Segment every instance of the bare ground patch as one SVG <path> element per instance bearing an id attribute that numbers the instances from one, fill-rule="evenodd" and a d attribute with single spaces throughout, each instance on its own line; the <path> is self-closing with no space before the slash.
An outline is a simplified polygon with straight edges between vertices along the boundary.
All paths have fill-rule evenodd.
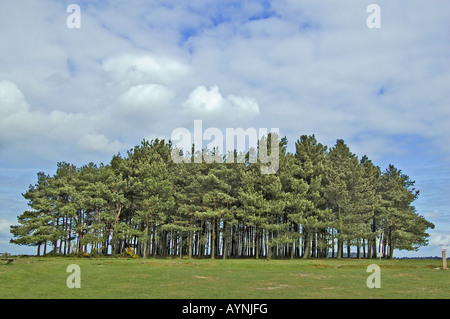
<path id="1" fill-rule="evenodd" d="M 210 276 L 205 276 L 197 275 L 192 276 L 196 279 L 199 279 L 209 281 L 215 280 L 215 278 Z"/>
<path id="2" fill-rule="evenodd" d="M 257 290 L 261 290 L 268 291 L 284 289 L 289 287 L 289 285 L 285 284 L 265 283 L 265 287 L 258 287 L 254 288 Z"/>
<path id="3" fill-rule="evenodd" d="M 334 276 L 332 275 L 321 274 L 313 273 L 295 273 L 294 276 L 296 278 L 307 278 L 317 280 L 327 279 L 334 278 Z"/>

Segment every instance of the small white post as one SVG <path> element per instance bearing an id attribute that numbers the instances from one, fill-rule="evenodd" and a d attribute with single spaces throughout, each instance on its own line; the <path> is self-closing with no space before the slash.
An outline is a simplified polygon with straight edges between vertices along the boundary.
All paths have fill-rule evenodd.
<path id="1" fill-rule="evenodd" d="M 448 270 L 447 265 L 446 249 L 442 249 L 442 254 L 443 268 L 444 270 Z"/>

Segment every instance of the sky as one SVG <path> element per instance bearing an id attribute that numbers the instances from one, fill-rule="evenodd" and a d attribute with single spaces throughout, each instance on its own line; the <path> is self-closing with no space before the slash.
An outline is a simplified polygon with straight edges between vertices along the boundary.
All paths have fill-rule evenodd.
<path id="1" fill-rule="evenodd" d="M 448 18 L 450 2 L 446 0 L 412 1 L 316 0 L 234 1 L 230 0 L 156 1 L 133 0 L 122 1 L 0 0 L 0 250 L 18 254 L 35 254 L 37 249 L 9 244 L 9 228 L 28 207 L 22 195 L 37 179 L 36 174 L 41 171 L 53 175 L 57 162 L 65 161 L 80 166 L 90 162 L 108 164 L 114 154 L 123 153 L 145 139 L 169 139 L 176 128 L 193 129 L 194 120 L 202 120 L 203 128 L 277 128 L 289 141 L 288 151 L 292 151 L 299 136 L 314 134 L 319 142 L 332 147 L 341 138 L 359 158 L 366 155 L 384 171 L 391 163 L 415 181 L 420 194 L 414 204 L 419 214 L 436 225 L 430 232 L 429 245 L 413 252 L 395 251 L 395 257 L 441 256 L 441 245 L 450 245 L 450 22 Z M 367 10 L 370 4 L 378 4 L 379 20 L 372 20 L 374 11 Z M 79 16 L 68 8 L 72 3 L 80 7 Z M 370 29 L 368 21 L 380 21 L 379 27 Z"/>

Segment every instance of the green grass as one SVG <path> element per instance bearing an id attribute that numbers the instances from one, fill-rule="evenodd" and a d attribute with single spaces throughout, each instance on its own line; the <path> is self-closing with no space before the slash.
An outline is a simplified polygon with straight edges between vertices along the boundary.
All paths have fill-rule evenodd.
<path id="1" fill-rule="evenodd" d="M 0 263 L 0 299 L 17 298 L 32 299 L 36 298 L 53 299 L 89 298 L 114 299 L 118 298 L 185 299 L 287 299 L 314 298 L 393 298 L 410 299 L 415 298 L 448 299 L 450 295 L 450 272 L 438 268 L 442 267 L 442 262 L 438 260 L 365 260 L 350 259 L 272 260 L 235 259 L 223 260 L 195 259 L 141 259 L 107 258 L 22 257 L 8 265 Z M 66 284 L 67 277 L 71 274 L 65 271 L 70 264 L 78 264 L 81 269 L 81 289 L 69 289 Z M 381 288 L 369 289 L 366 284 L 367 277 L 372 273 L 365 272 L 369 264 L 378 264 L 381 269 Z"/>

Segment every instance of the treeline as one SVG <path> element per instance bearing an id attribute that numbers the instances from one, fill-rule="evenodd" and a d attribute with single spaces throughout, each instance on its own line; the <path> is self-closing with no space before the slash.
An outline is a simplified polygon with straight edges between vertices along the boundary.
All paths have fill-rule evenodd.
<path id="1" fill-rule="evenodd" d="M 417 213 L 412 204 L 419 194 L 410 178 L 392 165 L 383 171 L 364 155 L 360 160 L 341 139 L 331 149 L 317 142 L 315 136 L 303 135 L 295 142 L 295 153 L 287 152 L 287 138 L 279 140 L 279 170 L 274 174 L 261 174 L 261 163 L 249 161 L 248 152 L 244 163 L 227 164 L 223 163 L 174 163 L 171 158 L 172 144 L 163 140 L 145 141 L 127 152 L 127 156 L 115 155 L 108 165 L 88 164 L 78 168 L 66 162 L 58 163 L 56 173 L 51 176 L 39 171 L 36 182 L 23 195 L 31 209 L 18 216 L 18 225 L 11 226 L 12 244 L 37 246 L 37 253 L 108 255 L 124 254 L 130 247 L 139 257 L 162 256 L 222 258 L 250 257 L 254 258 L 337 257 L 349 256 L 353 246 L 359 258 L 372 258 L 381 252 L 385 257 L 392 258 L 394 249 L 414 250 L 427 244 L 427 229 L 435 226 Z"/>

